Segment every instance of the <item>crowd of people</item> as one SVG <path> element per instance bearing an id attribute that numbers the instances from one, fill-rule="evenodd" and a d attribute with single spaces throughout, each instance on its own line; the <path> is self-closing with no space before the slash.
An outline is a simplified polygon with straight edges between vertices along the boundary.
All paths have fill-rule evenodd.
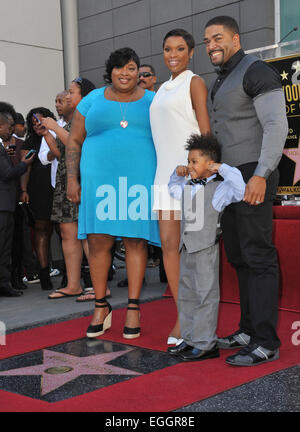
<path id="1" fill-rule="evenodd" d="M 167 336 L 168 353 L 185 361 L 203 360 L 220 356 L 219 349 L 240 349 L 225 360 L 233 366 L 251 366 L 279 358 L 280 341 L 277 334 L 278 268 L 276 251 L 272 242 L 272 206 L 278 182 L 277 168 L 287 135 L 287 124 L 284 98 L 278 73 L 270 65 L 241 50 L 239 26 L 232 17 L 221 16 L 212 19 L 206 24 L 204 38 L 207 55 L 219 75 L 208 91 L 203 79 L 190 70 L 190 62 L 194 54 L 195 44 L 193 36 L 182 28 L 169 31 L 162 41 L 164 61 L 172 76 L 156 90 L 157 77 L 151 65 L 141 64 L 138 55 L 130 48 L 122 48 L 111 53 L 105 64 L 105 86 L 97 88 L 87 79 L 79 77 L 71 82 L 68 90 L 58 94 L 56 98 L 57 122 L 53 113 L 44 107 L 33 108 L 26 116 L 26 141 L 21 141 L 12 134 L 24 134 L 24 128 L 17 128 L 18 116 L 11 104 L 0 103 L 0 254 L 0 295 L 19 295 L 24 253 L 31 232 L 23 226 L 30 220 L 42 289 L 51 290 L 49 244 L 54 225 L 60 237 L 66 269 L 65 283 L 47 296 L 52 300 L 76 295 L 78 301 L 95 300 L 94 313 L 86 333 L 89 338 L 98 337 L 111 327 L 113 310 L 107 299 L 110 294 L 107 283 L 111 269 L 115 238 L 124 242 L 127 279 L 123 282 L 128 288 L 128 306 L 122 334 L 125 339 L 133 339 L 141 336 L 139 297 L 144 279 L 149 247 L 163 264 L 166 277 L 177 307 L 178 315 L 171 331 Z M 216 333 L 219 303 L 219 238 L 222 232 L 227 257 L 237 271 L 240 291 L 241 318 L 237 331 L 226 337 L 218 338 Z M 89 268 L 93 290 L 84 290 L 80 282 L 83 259 Z M 21 237 L 22 249 L 16 251 Z M 13 226 L 19 236 L 13 236 Z"/>

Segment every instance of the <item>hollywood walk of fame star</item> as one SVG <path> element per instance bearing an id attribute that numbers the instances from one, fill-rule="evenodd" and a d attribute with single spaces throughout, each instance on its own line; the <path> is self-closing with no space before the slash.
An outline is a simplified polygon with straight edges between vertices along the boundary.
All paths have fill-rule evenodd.
<path id="1" fill-rule="evenodd" d="M 295 162 L 296 166 L 295 167 L 293 183 L 294 186 L 300 179 L 300 155 L 299 142 L 297 148 L 291 148 L 285 149 L 283 150 L 283 154 Z"/>
<path id="2" fill-rule="evenodd" d="M 286 79 L 287 81 L 288 77 L 288 73 L 287 73 L 283 70 L 284 71 L 280 74 L 282 78 L 282 80 L 285 80 Z"/>
<path id="3" fill-rule="evenodd" d="M 137 376 L 142 374 L 134 371 L 107 364 L 107 362 L 111 361 L 125 354 L 129 353 L 133 349 L 126 349 L 126 350 L 83 357 L 79 357 L 67 354 L 49 350 L 43 350 L 43 364 L 4 371 L 0 372 L 0 376 L 14 376 L 37 375 L 41 375 L 41 397 L 71 381 L 81 375 L 133 375 Z"/>

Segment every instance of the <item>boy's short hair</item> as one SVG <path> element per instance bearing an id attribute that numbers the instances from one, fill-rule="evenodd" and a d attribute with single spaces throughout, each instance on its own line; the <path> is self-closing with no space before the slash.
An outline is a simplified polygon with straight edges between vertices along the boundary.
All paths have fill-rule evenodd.
<path id="1" fill-rule="evenodd" d="M 221 159 L 221 148 L 215 136 L 211 134 L 202 135 L 196 134 L 192 134 L 188 139 L 186 144 L 185 149 L 189 151 L 194 150 L 198 150 L 205 156 L 217 163 L 219 163 Z"/>

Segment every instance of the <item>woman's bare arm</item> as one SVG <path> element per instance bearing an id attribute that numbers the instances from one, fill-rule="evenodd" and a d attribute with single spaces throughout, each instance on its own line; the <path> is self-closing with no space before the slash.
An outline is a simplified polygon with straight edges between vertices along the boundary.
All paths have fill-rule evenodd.
<path id="1" fill-rule="evenodd" d="M 66 145 L 66 156 L 67 178 L 68 185 L 67 188 L 67 196 L 69 200 L 76 203 L 80 202 L 81 189 L 78 181 L 79 175 L 79 166 L 80 162 L 82 145 L 84 141 L 86 136 L 85 123 L 85 117 L 83 116 L 76 110 L 73 117 L 72 121 L 72 125 Z"/>
<path id="2" fill-rule="evenodd" d="M 198 76 L 194 76 L 191 81 L 190 90 L 193 109 L 194 109 L 200 130 L 203 135 L 211 132 L 210 123 L 207 106 L 207 95 L 208 93 L 207 88 L 202 78 Z"/>

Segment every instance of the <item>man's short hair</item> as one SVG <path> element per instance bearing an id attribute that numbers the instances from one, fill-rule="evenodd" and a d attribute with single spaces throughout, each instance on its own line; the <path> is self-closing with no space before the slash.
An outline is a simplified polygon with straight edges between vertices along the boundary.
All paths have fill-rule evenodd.
<path id="1" fill-rule="evenodd" d="M 206 26 L 204 27 L 206 28 L 213 25 L 222 25 L 226 28 L 231 31 L 235 34 L 240 34 L 240 32 L 238 24 L 235 19 L 229 16 L 218 16 L 214 18 L 213 18 L 207 22 Z"/>
<path id="2" fill-rule="evenodd" d="M 142 64 L 141 63 L 140 68 L 143 67 L 147 67 L 152 71 L 150 72 L 154 75 L 156 75 L 155 70 L 153 66 L 149 64 Z"/>
<path id="3" fill-rule="evenodd" d="M 25 123 L 25 121 L 23 115 L 20 113 L 16 113 L 15 124 L 20 124 L 24 125 Z"/>
<path id="4" fill-rule="evenodd" d="M 0 101 L 0 115 L 2 115 L 3 119 L 5 116 L 7 120 L 11 121 L 11 117 L 12 118 L 14 123 L 16 122 L 16 112 L 14 108 L 10 103 Z M 9 117 L 8 115 L 9 113 Z"/>
<path id="5" fill-rule="evenodd" d="M 68 94 L 69 93 L 68 90 L 64 90 L 62 91 L 58 93 L 57 93 L 56 97 L 59 96 L 66 97 Z"/>
<path id="6" fill-rule="evenodd" d="M 185 149 L 189 151 L 194 150 L 199 150 L 203 156 L 207 156 L 210 159 L 217 163 L 219 163 L 221 159 L 221 148 L 215 136 L 212 134 L 201 135 L 197 134 L 192 134 L 188 139 Z"/>

